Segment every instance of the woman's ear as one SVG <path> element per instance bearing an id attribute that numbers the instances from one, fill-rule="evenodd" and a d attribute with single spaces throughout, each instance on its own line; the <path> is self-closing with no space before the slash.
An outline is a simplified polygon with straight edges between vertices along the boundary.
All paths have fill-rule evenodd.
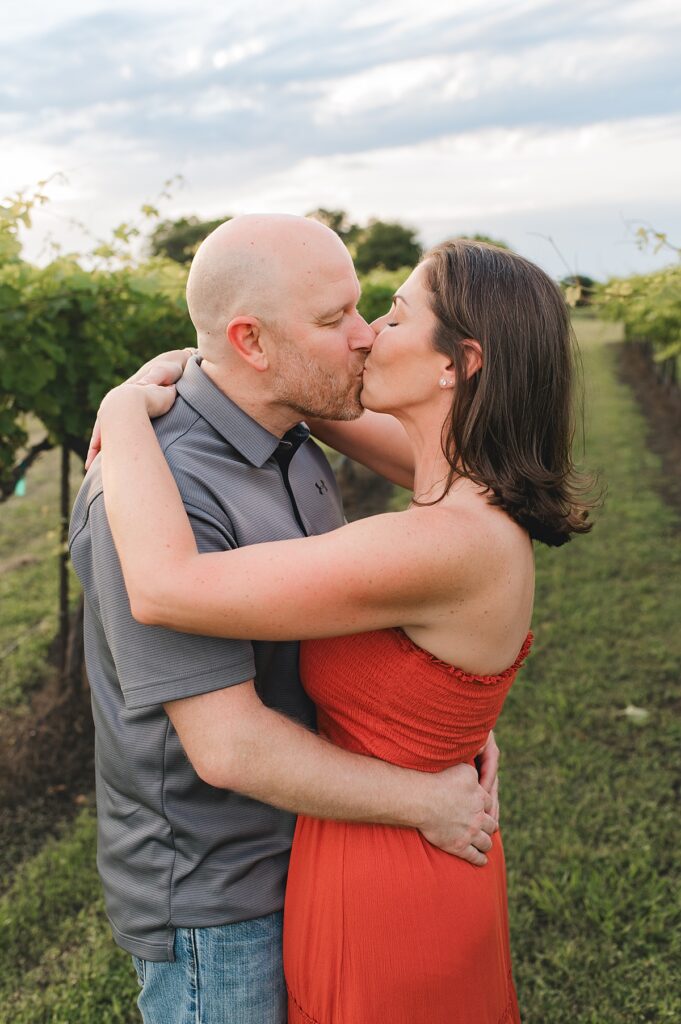
<path id="1" fill-rule="evenodd" d="M 479 342 L 474 339 L 464 339 L 461 343 L 464 348 L 466 368 L 465 369 L 465 378 L 468 379 L 481 369 L 483 364 L 482 348 Z M 455 377 L 455 368 L 454 364 L 450 362 L 445 368 L 445 372 Z"/>
<path id="2" fill-rule="evenodd" d="M 466 360 L 466 379 L 470 379 L 473 375 L 481 369 L 483 365 L 483 359 L 482 348 L 479 342 L 474 339 L 466 339 L 461 343 L 465 346 Z"/>
<path id="3" fill-rule="evenodd" d="M 268 369 L 269 361 L 265 350 L 262 344 L 260 321 L 255 317 L 243 316 L 237 317 L 230 321 L 226 328 L 226 339 L 239 356 L 255 369 L 260 371 Z"/>

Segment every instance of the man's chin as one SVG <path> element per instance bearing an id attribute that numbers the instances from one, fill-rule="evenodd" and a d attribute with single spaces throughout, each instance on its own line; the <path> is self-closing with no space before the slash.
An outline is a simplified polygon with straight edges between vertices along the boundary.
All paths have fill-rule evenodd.
<path id="1" fill-rule="evenodd" d="M 314 407 L 310 405 L 297 405 L 291 406 L 304 416 L 311 417 L 323 420 L 336 421 L 352 421 L 361 417 L 364 412 L 364 408 L 357 397 L 351 403 L 348 399 L 342 404 L 335 406 L 330 403 L 323 407 Z"/>
<path id="2" fill-rule="evenodd" d="M 363 406 L 359 404 L 353 407 L 345 406 L 342 409 L 324 416 L 322 418 L 339 421 L 353 421 L 359 419 L 365 411 Z"/>

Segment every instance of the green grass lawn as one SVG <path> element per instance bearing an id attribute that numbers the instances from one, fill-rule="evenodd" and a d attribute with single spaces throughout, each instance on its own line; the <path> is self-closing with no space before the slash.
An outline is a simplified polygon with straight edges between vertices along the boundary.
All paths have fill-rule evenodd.
<path id="1" fill-rule="evenodd" d="M 616 329 L 588 320 L 578 321 L 588 386 L 586 463 L 601 472 L 609 492 L 592 534 L 558 549 L 538 548 L 534 651 L 511 692 L 497 732 L 502 750 L 502 820 L 508 867 L 514 966 L 524 1024 L 630 1024 L 681 1021 L 681 832 L 678 811 L 681 776 L 681 640 L 678 583 L 681 567 L 681 547 L 673 513 L 658 496 L 659 462 L 644 446 L 645 425 L 628 390 L 616 380 L 613 349 L 601 342 L 617 337 Z M 74 826 L 16 869 L 12 885 L 0 900 L 0 1023 L 11 1024 L 130 1024 L 139 1020 L 134 1005 L 138 986 L 127 956 L 114 948 L 103 913 L 94 864 L 93 812 L 86 807 Z"/>

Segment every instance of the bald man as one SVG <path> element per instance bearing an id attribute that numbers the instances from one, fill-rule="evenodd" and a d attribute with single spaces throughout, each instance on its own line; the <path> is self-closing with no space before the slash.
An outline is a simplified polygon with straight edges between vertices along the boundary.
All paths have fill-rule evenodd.
<path id="1" fill-rule="evenodd" d="M 95 723 L 99 867 L 114 940 L 132 955 L 140 985 L 139 1004 L 145 1024 L 280 1024 L 286 1020 L 286 998 L 281 959 L 284 886 L 296 813 L 419 828 L 428 840 L 456 855 L 473 844 L 485 851 L 496 822 L 482 810 L 491 801 L 467 765 L 431 777 L 341 750 L 314 736 L 314 710 L 299 683 L 297 644 L 232 640 L 188 635 L 139 624 L 132 617 L 104 507 L 99 459 L 89 469 L 74 507 L 70 536 L 71 556 L 86 595 L 86 656 Z M 187 364 L 172 411 L 154 423 L 157 435 L 176 480 L 201 551 L 226 550 L 240 545 L 320 533 L 343 525 L 342 502 L 331 470 L 302 419 L 353 422 L 361 415 L 361 374 L 375 335 L 357 311 L 360 287 L 348 252 L 335 234 L 317 222 L 295 217 L 251 216 L 225 222 L 205 240 L 192 263 L 186 295 L 197 334 L 198 356 Z M 383 469 L 405 483 L 410 470 L 400 455 L 378 454 L 390 437 L 384 434 L 374 453 Z M 219 748 L 205 750 L 215 714 L 227 723 Z M 200 750 L 202 764 L 220 765 L 220 773 L 196 772 L 191 759 Z M 222 789 L 208 783 L 205 775 L 229 780 Z M 352 444 L 363 445 L 361 433 L 354 432 Z"/>

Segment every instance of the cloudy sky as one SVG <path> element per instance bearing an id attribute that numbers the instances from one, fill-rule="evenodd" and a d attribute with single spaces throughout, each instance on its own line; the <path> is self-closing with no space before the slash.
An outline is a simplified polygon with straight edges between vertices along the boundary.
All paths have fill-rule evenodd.
<path id="1" fill-rule="evenodd" d="M 638 252 L 632 234 L 641 222 L 665 230 L 681 244 L 681 4 L 676 0 L 519 0 L 513 2 L 458 0 L 290 0 L 205 2 L 82 0 L 8 0 L 0 43 L 0 195 L 62 171 L 68 182 L 50 185 L 53 201 L 27 242 L 27 254 L 39 259 L 46 234 L 79 249 L 84 244 L 69 220 L 75 217 L 100 237 L 158 194 L 165 179 L 180 173 L 184 181 L 162 207 L 165 217 L 193 213 L 207 217 L 261 210 L 303 213 L 318 206 L 346 209 L 355 220 L 398 219 L 417 229 L 425 245 L 453 234 L 482 231 L 502 238 L 558 276 L 569 269 L 599 277 L 645 269 L 669 260 L 669 255 Z"/>

